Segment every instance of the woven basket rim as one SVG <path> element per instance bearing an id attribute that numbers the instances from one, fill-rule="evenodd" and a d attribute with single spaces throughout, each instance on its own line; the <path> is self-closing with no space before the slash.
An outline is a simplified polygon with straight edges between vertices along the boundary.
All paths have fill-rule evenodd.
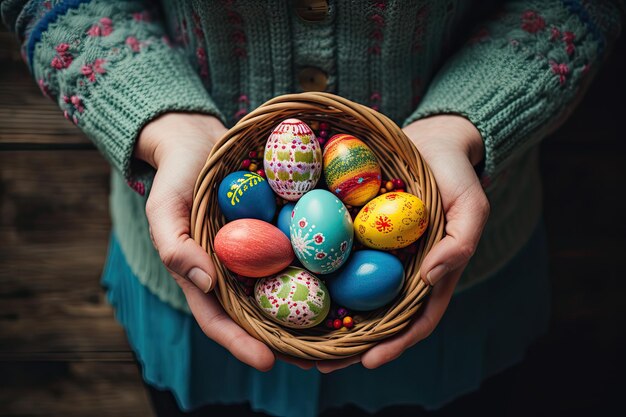
<path id="1" fill-rule="evenodd" d="M 213 148 L 196 182 L 191 215 L 191 235 L 212 257 L 217 270 L 215 293 L 220 303 L 231 318 L 251 335 L 282 354 L 310 360 L 340 359 L 362 353 L 382 340 L 399 332 L 407 326 L 429 292 L 431 287 L 421 279 L 419 268 L 425 255 L 444 235 L 444 217 L 441 199 L 434 177 L 421 155 L 399 126 L 381 113 L 342 97 L 328 93 L 309 92 L 281 95 L 268 101 L 246 115 L 223 135 Z M 297 330 L 283 327 L 265 318 L 228 271 L 223 267 L 214 253 L 212 239 L 225 221 L 217 206 L 215 189 L 225 174 L 236 170 L 244 150 L 264 144 L 270 131 L 281 121 L 295 116 L 306 122 L 317 121 L 331 121 L 337 132 L 353 134 L 366 142 L 378 157 L 384 172 L 396 172 L 399 178 L 404 178 L 407 190 L 422 199 L 428 211 L 430 225 L 418 242 L 417 254 L 405 265 L 406 279 L 401 295 L 391 304 L 375 311 L 355 315 L 356 326 L 349 331 L 332 331 L 319 326 L 313 329 Z M 382 151 L 388 152 L 383 159 Z"/>

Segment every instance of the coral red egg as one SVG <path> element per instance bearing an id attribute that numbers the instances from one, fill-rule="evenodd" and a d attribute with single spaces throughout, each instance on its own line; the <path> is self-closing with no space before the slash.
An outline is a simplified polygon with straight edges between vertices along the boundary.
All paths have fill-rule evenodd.
<path id="1" fill-rule="evenodd" d="M 240 219 L 228 223 L 219 230 L 214 239 L 213 245 L 216 255 L 225 267 L 231 271 L 246 277 L 263 277 L 278 273 L 289 265 L 294 260 L 294 253 L 289 239 L 276 227 L 269 223 L 254 219 Z"/>

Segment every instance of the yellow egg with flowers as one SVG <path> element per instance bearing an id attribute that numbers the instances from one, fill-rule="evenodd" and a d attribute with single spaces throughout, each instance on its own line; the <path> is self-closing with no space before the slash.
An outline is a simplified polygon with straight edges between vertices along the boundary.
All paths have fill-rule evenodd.
<path id="1" fill-rule="evenodd" d="M 403 248 L 417 241 L 425 231 L 428 225 L 428 214 L 425 205 L 417 196 L 404 192 L 390 192 L 381 195 L 368 202 L 360 211 L 354 220 L 354 228 L 356 237 L 361 243 L 370 248 L 382 250 L 391 250 Z"/>

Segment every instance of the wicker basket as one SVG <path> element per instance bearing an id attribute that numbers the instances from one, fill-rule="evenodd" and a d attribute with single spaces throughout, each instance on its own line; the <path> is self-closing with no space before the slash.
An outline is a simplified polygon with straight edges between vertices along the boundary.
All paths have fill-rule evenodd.
<path id="1" fill-rule="evenodd" d="M 222 137 L 213 149 L 196 183 L 191 218 L 192 237 L 213 257 L 217 271 L 216 296 L 230 317 L 250 334 L 277 351 L 298 358 L 313 360 L 339 359 L 362 353 L 380 341 L 397 333 L 409 324 L 430 288 L 420 277 L 419 268 L 426 253 L 442 238 L 444 231 L 444 218 L 440 196 L 433 176 L 415 147 L 398 126 L 384 115 L 364 106 L 328 93 L 303 93 L 279 96 L 267 102 L 244 117 Z M 356 326 L 348 331 L 335 331 L 318 327 L 312 329 L 296 330 L 282 327 L 264 317 L 254 303 L 253 297 L 247 297 L 241 286 L 221 264 L 213 252 L 213 238 L 225 222 L 218 206 L 215 190 L 226 175 L 238 169 L 242 157 L 249 150 L 264 144 L 273 128 L 283 120 L 293 116 L 306 122 L 325 121 L 331 125 L 334 133 L 350 133 L 366 142 L 374 152 L 381 163 L 384 178 L 402 178 L 407 186 L 407 191 L 418 196 L 424 201 L 429 213 L 429 227 L 420 239 L 417 254 L 405 263 L 405 285 L 393 304 L 355 317 Z"/>

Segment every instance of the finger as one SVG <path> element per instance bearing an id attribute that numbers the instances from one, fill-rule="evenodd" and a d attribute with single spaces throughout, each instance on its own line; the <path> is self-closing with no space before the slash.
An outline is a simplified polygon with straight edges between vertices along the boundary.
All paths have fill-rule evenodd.
<path id="1" fill-rule="evenodd" d="M 224 311 L 213 294 L 208 296 L 194 285 L 183 279 L 178 278 L 177 280 L 183 290 L 192 313 L 204 333 L 211 339 L 225 348 L 239 360 L 263 372 L 270 370 L 274 366 L 275 358 L 271 350 L 264 344 L 251 336 L 231 319 Z"/>
<path id="2" fill-rule="evenodd" d="M 285 355 L 281 353 L 275 352 L 276 358 L 288 363 L 295 365 L 304 370 L 309 370 L 314 367 L 315 363 L 313 361 L 297 358 L 291 356 Z"/>
<path id="3" fill-rule="evenodd" d="M 361 355 L 357 355 L 348 358 L 336 360 L 332 360 L 322 361 L 317 362 L 317 367 L 320 372 L 325 374 L 349 367 L 350 366 L 361 362 Z"/>
<path id="4" fill-rule="evenodd" d="M 477 189 L 481 186 L 477 183 L 451 203 L 446 213 L 445 237 L 431 249 L 421 265 L 422 277 L 431 285 L 435 285 L 439 280 L 450 272 L 465 267 L 474 253 L 477 246 L 489 213 L 489 203 L 482 189 Z"/>
<path id="5" fill-rule="evenodd" d="M 187 278 L 205 293 L 209 292 L 215 284 L 214 279 L 216 275 L 215 267 L 210 257 L 203 248 L 198 245 L 190 236 L 190 211 L 183 199 L 168 195 L 167 187 L 163 187 L 156 180 L 146 206 L 146 211 L 153 240 L 162 261 L 171 273 Z"/>
<path id="6" fill-rule="evenodd" d="M 451 273 L 442 280 L 438 285 L 433 288 L 426 302 L 420 315 L 414 319 L 406 330 L 388 340 L 382 342 L 372 348 L 363 354 L 361 360 L 363 366 L 369 369 L 374 369 L 397 358 L 407 349 L 430 335 L 438 324 L 447 308 L 457 282 L 461 275 L 462 270 L 458 270 Z"/>

